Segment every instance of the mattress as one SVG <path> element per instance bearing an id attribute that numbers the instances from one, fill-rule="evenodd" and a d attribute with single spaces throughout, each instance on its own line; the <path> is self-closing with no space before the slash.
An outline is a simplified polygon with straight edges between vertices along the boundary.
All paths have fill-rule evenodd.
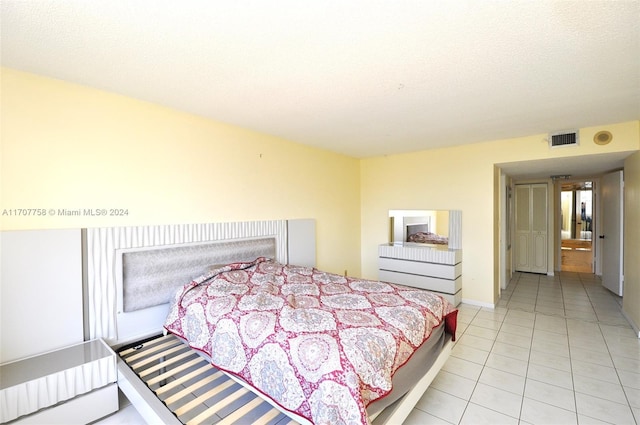
<path id="1" fill-rule="evenodd" d="M 262 257 L 250 262 L 241 262 L 213 267 L 212 271 L 196 279 L 177 292 L 165 324 L 166 330 L 188 341 L 189 346 L 208 355 L 215 366 L 249 383 L 255 389 L 286 410 L 314 422 L 368 423 L 368 406 L 375 401 L 387 398 L 393 387 L 392 378 L 426 341 L 430 340 L 433 330 L 443 327 L 451 333 L 455 332 L 455 308 L 440 296 L 422 290 L 375 281 L 347 277 L 306 267 L 284 265 Z M 410 374 L 417 379 L 422 375 Z"/>

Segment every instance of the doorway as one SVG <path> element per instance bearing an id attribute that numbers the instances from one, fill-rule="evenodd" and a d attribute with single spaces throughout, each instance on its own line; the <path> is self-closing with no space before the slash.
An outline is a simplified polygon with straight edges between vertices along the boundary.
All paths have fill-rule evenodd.
<path id="1" fill-rule="evenodd" d="M 594 273 L 593 236 L 594 223 L 593 186 L 593 181 L 582 181 L 580 182 L 569 182 L 561 184 L 561 270 L 569 272 Z"/>

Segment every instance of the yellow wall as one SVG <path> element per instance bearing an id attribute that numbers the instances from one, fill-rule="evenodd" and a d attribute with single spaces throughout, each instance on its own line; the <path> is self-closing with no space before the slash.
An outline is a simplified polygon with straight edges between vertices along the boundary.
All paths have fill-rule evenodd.
<path id="1" fill-rule="evenodd" d="M 389 209 L 462 210 L 463 240 L 463 299 L 490 304 L 496 302 L 498 270 L 494 258 L 497 248 L 498 203 L 493 196 L 498 178 L 494 164 L 569 156 L 640 150 L 640 133 L 638 121 L 581 129 L 580 139 L 587 142 L 603 127 L 615 134 L 613 141 L 606 147 L 584 142 L 579 147 L 550 150 L 543 135 L 358 160 L 117 95 L 3 68 L 1 82 L 1 209 L 34 208 L 54 209 L 101 208 L 128 208 L 128 217 L 0 216 L 0 229 L 67 228 L 299 218 L 315 218 L 317 223 L 317 264 L 325 270 L 377 279 L 377 245 L 389 239 Z M 640 184 L 638 152 L 626 162 L 627 234 L 635 235 L 634 242 L 627 238 L 625 310 L 640 324 L 640 278 L 637 263 L 627 256 L 638 251 L 638 221 L 629 219 L 640 212 L 639 190 Z"/>
<path id="2" fill-rule="evenodd" d="M 624 205 L 625 216 L 624 225 L 624 274 L 625 278 L 623 302 L 623 311 L 635 325 L 637 332 L 640 325 L 640 263 L 638 259 L 640 251 L 640 153 L 636 153 L 625 160 L 624 175 L 625 194 Z"/>
<path id="3" fill-rule="evenodd" d="M 640 149 L 640 136 L 638 132 L 638 121 L 603 126 L 614 134 L 613 142 L 605 146 L 585 142 L 576 147 L 560 149 L 549 149 L 545 134 L 441 149 L 435 149 L 408 154 L 394 155 L 363 160 L 361 164 L 362 240 L 362 272 L 365 277 L 373 278 L 377 276 L 377 245 L 385 241 L 388 232 L 387 215 L 389 209 L 457 209 L 462 211 L 463 273 L 463 299 L 489 304 L 497 302 L 498 269 L 493 258 L 498 252 L 498 203 L 494 196 L 500 178 L 493 164 L 572 156 L 593 155 L 612 152 L 633 151 Z M 580 140 L 589 141 L 602 127 L 580 129 Z"/>
<path id="4" fill-rule="evenodd" d="M 435 212 L 436 218 L 436 224 L 435 233 L 442 235 L 449 235 L 449 211 L 443 211 L 439 210 Z"/>
<path id="5" fill-rule="evenodd" d="M 325 270 L 356 275 L 360 273 L 360 239 L 359 160 L 209 120 L 156 105 L 85 87 L 2 68 L 1 89 L 2 126 L 1 131 L 1 210 L 36 208 L 56 210 L 56 215 L 34 216 L 0 216 L 1 229 L 41 229 L 261 220 L 271 219 L 315 218 L 317 228 L 317 265 Z M 64 217 L 57 214 L 58 209 L 73 209 L 124 208 L 129 211 L 126 217 Z"/>

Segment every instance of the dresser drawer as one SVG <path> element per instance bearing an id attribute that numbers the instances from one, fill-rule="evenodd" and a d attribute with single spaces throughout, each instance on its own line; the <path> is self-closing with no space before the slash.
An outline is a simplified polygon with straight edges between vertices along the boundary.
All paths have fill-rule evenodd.
<path id="1" fill-rule="evenodd" d="M 379 270 L 379 280 L 386 282 L 395 283 L 419 288 L 442 293 L 455 294 L 462 288 L 462 277 L 460 276 L 454 280 L 437 278 L 432 277 L 385 270 Z"/>
<path id="2" fill-rule="evenodd" d="M 461 276 L 462 272 L 462 263 L 458 263 L 454 265 L 432 263 L 412 261 L 391 258 L 379 257 L 379 269 L 382 270 L 395 271 L 403 273 L 420 275 L 437 278 L 454 280 Z"/>

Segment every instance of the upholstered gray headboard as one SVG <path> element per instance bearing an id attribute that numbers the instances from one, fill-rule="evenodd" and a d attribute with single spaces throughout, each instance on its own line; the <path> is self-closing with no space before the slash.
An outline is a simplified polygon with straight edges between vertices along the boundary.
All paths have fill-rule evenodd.
<path id="1" fill-rule="evenodd" d="M 110 345 L 117 345 L 160 332 L 169 308 L 169 301 L 173 291 L 200 275 L 207 266 L 223 263 L 252 260 L 259 256 L 273 258 L 279 262 L 314 267 L 316 254 L 315 219 L 297 219 L 293 220 L 270 220 L 246 222 L 236 222 L 97 228 L 82 229 L 83 247 L 84 323 L 84 339 L 104 338 Z"/>
<path id="2" fill-rule="evenodd" d="M 160 332 L 168 311 L 172 282 L 176 289 L 200 274 L 207 266 L 221 262 L 241 261 L 255 255 L 270 257 L 282 263 L 289 263 L 290 258 L 297 264 L 311 266 L 315 265 L 315 221 L 311 219 L 292 220 L 268 220 L 262 221 L 96 228 L 83 229 L 84 334 L 86 339 L 102 338 L 112 345 L 117 345 Z M 275 240 L 275 248 L 270 242 L 257 248 L 247 241 L 258 241 L 263 244 L 265 239 Z M 168 273 L 166 279 L 154 280 L 164 273 Z M 218 245 L 230 241 L 233 245 Z M 151 291 L 152 284 L 158 285 Z M 238 252 L 245 252 L 245 258 Z M 152 271 L 161 267 L 162 271 Z"/>
<path id="3" fill-rule="evenodd" d="M 127 313 L 169 302 L 177 289 L 204 273 L 209 266 L 240 261 L 251 261 L 258 257 L 276 259 L 277 245 L 275 236 L 266 238 L 242 239 L 152 248 L 138 248 L 122 250 L 122 279 L 116 279 L 118 291 L 122 293 L 121 302 L 117 311 Z"/>

